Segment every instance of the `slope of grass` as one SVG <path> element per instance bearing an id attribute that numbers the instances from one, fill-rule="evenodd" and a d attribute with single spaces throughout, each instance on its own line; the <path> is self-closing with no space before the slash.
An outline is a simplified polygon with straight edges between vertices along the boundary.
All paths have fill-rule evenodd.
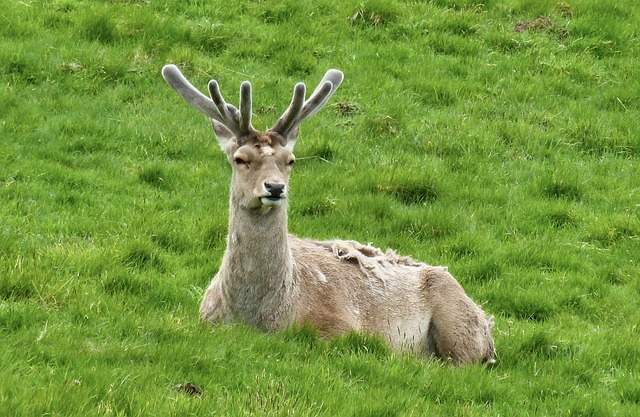
<path id="1" fill-rule="evenodd" d="M 371 416 L 430 415 L 637 415 L 640 410 L 639 280 L 640 242 L 640 84 L 637 67 L 640 8 L 631 2 L 583 0 L 479 2 L 460 0 L 422 2 L 378 1 L 257 1 L 6 1 L 0 12 L 0 329 L 0 415 L 128 416 L 133 415 L 338 415 Z M 169 62 L 178 64 L 197 87 L 216 77 L 228 101 L 235 103 L 239 83 L 248 78 L 254 86 L 255 127 L 268 128 L 286 107 L 295 81 L 317 82 L 328 67 L 341 68 L 347 77 L 330 105 L 303 126 L 292 183 L 290 230 L 303 237 L 356 239 L 450 268 L 471 296 L 496 316 L 497 366 L 461 368 L 394 354 L 375 338 L 354 335 L 326 343 L 305 327 L 270 336 L 241 325 L 212 328 L 197 321 L 199 299 L 222 258 L 226 234 L 229 169 L 204 117 L 185 105 L 162 80 L 159 68 Z M 194 383 L 203 393 L 189 396 L 185 383 Z"/>

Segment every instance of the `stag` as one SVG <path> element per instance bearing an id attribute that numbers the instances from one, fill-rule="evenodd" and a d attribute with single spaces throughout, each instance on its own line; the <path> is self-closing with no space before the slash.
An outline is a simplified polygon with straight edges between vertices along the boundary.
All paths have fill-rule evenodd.
<path id="1" fill-rule="evenodd" d="M 186 79 L 175 65 L 167 65 L 161 70 L 165 80 L 185 101 L 210 118 L 215 135 L 232 168 L 227 244 L 220 268 L 205 293 L 200 308 L 200 319 L 214 323 L 243 322 L 267 331 L 276 332 L 294 324 L 306 324 L 328 337 L 354 332 L 368 332 L 384 338 L 394 349 L 438 357 L 459 364 L 481 361 L 494 363 L 494 345 L 491 333 L 492 321 L 477 304 L 472 301 L 446 267 L 428 265 L 397 254 L 391 250 L 384 252 L 377 248 L 348 240 L 319 241 L 299 238 L 288 233 L 289 177 L 295 158 L 293 152 L 301 124 L 324 106 L 342 82 L 344 73 L 330 69 L 307 100 L 305 83 L 295 84 L 291 104 L 271 129 L 261 132 L 252 127 L 252 92 L 250 83 L 246 81 L 240 85 L 239 108 L 226 103 L 215 80 L 208 82 L 209 97 L 205 96 Z"/>

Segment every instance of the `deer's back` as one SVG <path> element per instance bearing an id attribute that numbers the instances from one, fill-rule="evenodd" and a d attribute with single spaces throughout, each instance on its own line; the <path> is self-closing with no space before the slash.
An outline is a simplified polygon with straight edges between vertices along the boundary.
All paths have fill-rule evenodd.
<path id="1" fill-rule="evenodd" d="M 341 334 L 354 330 L 364 330 L 379 334 L 395 345 L 411 344 L 411 349 L 421 349 L 425 342 L 431 315 L 421 291 L 421 271 L 429 266 L 405 257 L 401 257 L 392 252 L 383 253 L 379 249 L 352 241 L 319 241 L 303 240 L 290 235 L 291 249 L 295 260 L 294 276 L 300 284 L 300 299 L 297 320 L 308 323 L 327 335 Z"/>

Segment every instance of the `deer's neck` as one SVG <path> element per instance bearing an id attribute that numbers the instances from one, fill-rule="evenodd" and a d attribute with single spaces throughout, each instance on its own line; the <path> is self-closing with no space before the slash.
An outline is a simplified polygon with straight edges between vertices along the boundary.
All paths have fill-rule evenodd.
<path id="1" fill-rule="evenodd" d="M 291 297 L 295 292 L 292 275 L 293 263 L 288 240 L 286 206 L 272 208 L 267 214 L 241 208 L 232 199 L 229 222 L 229 232 L 226 250 L 219 273 L 225 297 L 230 301 L 236 315 L 251 324 L 262 325 L 266 322 L 286 320 L 286 315 L 290 314 Z"/>

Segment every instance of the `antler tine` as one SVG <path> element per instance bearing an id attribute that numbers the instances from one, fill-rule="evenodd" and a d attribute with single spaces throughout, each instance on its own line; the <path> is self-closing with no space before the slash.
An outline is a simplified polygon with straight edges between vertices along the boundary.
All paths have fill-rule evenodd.
<path id="1" fill-rule="evenodd" d="M 329 69 L 325 74 L 319 85 L 306 102 L 299 116 L 299 123 L 312 116 L 322 108 L 323 108 L 330 98 L 335 92 L 342 82 L 344 77 L 343 72 L 333 69 Z M 331 83 L 331 87 L 328 89 L 327 84 Z"/>
<path id="2" fill-rule="evenodd" d="M 300 123 L 314 114 L 322 108 L 326 103 L 330 97 L 331 93 L 333 89 L 333 85 L 330 81 L 326 81 L 317 88 L 308 100 L 306 100 L 302 109 L 299 115 L 298 114 L 297 122 Z"/>
<path id="3" fill-rule="evenodd" d="M 208 86 L 212 101 L 222 116 L 222 120 L 218 120 L 235 135 L 237 140 L 240 145 L 244 144 L 249 135 L 255 131 L 251 124 L 251 112 L 252 108 L 251 87 L 250 83 L 246 81 L 241 84 L 240 93 L 240 110 L 230 104 L 226 103 L 220 91 L 217 81 L 211 80 Z"/>
<path id="4" fill-rule="evenodd" d="M 304 90 L 301 91 L 302 97 L 296 97 L 297 89 L 294 93 L 294 98 L 291 104 L 287 110 L 274 126 L 271 130 L 283 136 L 288 141 L 288 136 L 297 130 L 302 122 L 313 115 L 322 108 L 337 89 L 341 83 L 344 77 L 342 72 L 334 69 L 328 70 L 320 83 L 309 98 L 303 103 L 297 103 L 296 111 L 294 111 L 294 103 L 296 100 L 304 100 Z M 299 83 L 296 88 L 300 85 Z"/>
<path id="5" fill-rule="evenodd" d="M 302 109 L 304 104 L 304 100 L 306 91 L 306 87 L 304 83 L 299 83 L 295 85 L 292 100 L 288 108 L 271 130 L 279 134 L 285 138 L 285 142 L 288 134 L 295 129 L 296 120 Z"/>
<path id="6" fill-rule="evenodd" d="M 222 121 L 222 116 L 214 104 L 212 100 L 204 95 L 189 82 L 175 65 L 170 64 L 164 66 L 162 70 L 163 77 L 166 81 L 185 101 L 198 110 L 213 119 L 220 121 Z"/>
<path id="7" fill-rule="evenodd" d="M 251 85 L 247 80 L 241 84 L 240 93 L 240 129 L 244 132 L 250 132 L 254 130 L 251 124 L 252 110 L 252 94 Z"/>
<path id="8" fill-rule="evenodd" d="M 232 105 L 226 103 L 220 91 L 217 81 L 211 80 L 208 85 L 210 95 L 213 102 L 222 117 L 219 121 L 232 132 L 238 138 L 242 136 L 244 132 L 241 130 L 239 121 L 240 117 L 238 109 Z"/>

